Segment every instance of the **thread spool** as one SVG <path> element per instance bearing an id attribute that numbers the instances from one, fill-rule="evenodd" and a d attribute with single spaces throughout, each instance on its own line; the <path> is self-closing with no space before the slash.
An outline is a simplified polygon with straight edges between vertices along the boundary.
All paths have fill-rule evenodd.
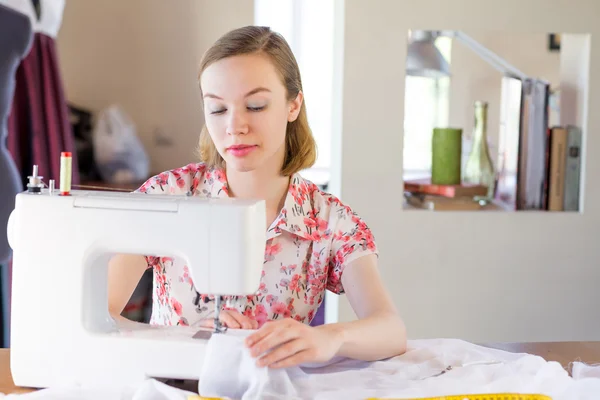
<path id="1" fill-rule="evenodd" d="M 72 156 L 71 152 L 61 152 L 60 167 L 60 195 L 70 195 L 71 188 L 72 170 Z"/>

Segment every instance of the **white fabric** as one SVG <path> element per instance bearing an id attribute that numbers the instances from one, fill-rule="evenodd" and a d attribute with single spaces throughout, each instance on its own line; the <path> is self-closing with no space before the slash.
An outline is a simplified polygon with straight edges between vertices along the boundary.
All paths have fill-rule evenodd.
<path id="1" fill-rule="evenodd" d="M 326 365 L 287 369 L 284 373 L 256 367 L 251 357 L 243 347 L 242 337 L 229 336 L 220 338 L 210 343 L 211 353 L 207 356 L 205 368 L 201 376 L 209 379 L 198 386 L 203 396 L 238 398 L 243 400 L 255 398 L 318 399 L 412 398 L 458 394 L 515 392 L 545 394 L 556 400 L 576 400 L 599 399 L 600 379 L 579 380 L 569 377 L 568 372 L 557 362 L 547 362 L 541 357 L 524 354 L 516 354 L 482 347 L 458 340 L 433 340 L 411 341 L 408 353 L 390 360 L 369 363 L 352 360 L 342 360 Z M 217 381 L 211 381 L 217 374 L 221 378 Z M 235 356 L 221 357 L 232 352 Z M 209 370 L 218 366 L 218 372 Z M 445 370 L 444 374 L 436 376 Z"/>
<path id="2" fill-rule="evenodd" d="M 292 381 L 297 376 L 302 377 L 303 373 L 299 368 L 281 369 L 260 368 L 256 366 L 256 361 L 251 355 L 243 343 L 244 335 L 224 334 L 226 335 L 215 335 L 211 338 L 207 349 L 207 353 L 200 376 L 198 391 L 203 397 L 226 397 L 234 399 L 262 399 L 266 400 L 282 398 L 284 394 L 286 399 L 298 395 Z"/>
<path id="3" fill-rule="evenodd" d="M 574 362 L 571 366 L 571 373 L 574 379 L 596 378 L 600 379 L 600 365 L 596 364 L 597 365 L 588 365 L 584 363 L 580 362 Z"/>
<path id="4" fill-rule="evenodd" d="M 526 354 L 518 354 L 482 347 L 458 340 L 445 339 L 409 341 L 409 349 L 405 355 L 384 361 L 370 363 L 344 359 L 321 365 L 314 365 L 278 370 L 258 368 L 242 344 L 245 332 L 230 331 L 225 335 L 215 335 L 211 340 L 199 383 L 199 392 L 204 396 L 245 399 L 253 398 L 320 399 L 363 399 L 371 397 L 408 398 L 458 394 L 509 392 L 546 394 L 554 400 L 598 400 L 600 391 L 600 369 L 577 362 L 573 364 L 573 378 L 559 363 L 546 361 L 540 357 Z M 8 396 L 2 400 L 69 400 L 73 399 L 90 400 L 120 400 L 124 399 L 179 400 L 187 399 L 189 392 L 172 388 L 153 380 L 148 380 L 142 385 L 128 393 L 92 393 L 79 389 L 48 389 L 29 394 Z M 454 368 L 441 375 L 434 377 L 449 366 Z"/>
<path id="5" fill-rule="evenodd" d="M 65 0 L 40 0 L 41 8 L 41 17 L 38 22 L 33 5 L 31 0 L 0 0 L 0 4 L 1 4 L 27 15 L 31 20 L 33 31 L 43 33 L 55 39 L 62 23 L 63 13 L 65 5 Z"/>
<path id="6" fill-rule="evenodd" d="M 9 395 L 4 395 L 0 392 L 0 399 L 5 400 L 127 400 L 186 400 L 195 393 L 175 388 L 153 379 L 149 379 L 136 388 L 126 391 L 115 391 L 108 388 L 103 391 L 79 388 L 61 388 L 45 389 L 29 393 L 17 395 L 13 394 Z"/>

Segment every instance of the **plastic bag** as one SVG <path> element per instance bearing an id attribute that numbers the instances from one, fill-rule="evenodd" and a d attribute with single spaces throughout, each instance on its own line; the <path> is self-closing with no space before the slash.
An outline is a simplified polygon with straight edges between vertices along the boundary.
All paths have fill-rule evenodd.
<path id="1" fill-rule="evenodd" d="M 149 158 L 142 144 L 137 135 L 135 125 L 130 117 L 126 114 L 122 108 L 116 105 L 112 105 L 101 112 L 96 123 L 93 135 L 94 157 L 98 171 L 103 181 L 110 183 L 134 183 L 143 181 L 148 178 L 149 170 Z"/>

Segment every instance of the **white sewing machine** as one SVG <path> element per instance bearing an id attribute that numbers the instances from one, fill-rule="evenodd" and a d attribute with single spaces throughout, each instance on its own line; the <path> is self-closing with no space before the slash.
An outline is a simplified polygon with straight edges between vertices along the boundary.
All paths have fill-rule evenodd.
<path id="1" fill-rule="evenodd" d="M 256 293 L 259 287 L 266 239 L 265 202 L 234 199 L 202 199 L 197 197 L 85 191 L 74 191 L 65 196 L 54 190 L 52 182 L 48 190 L 35 185 L 16 196 L 16 205 L 8 224 L 8 238 L 13 251 L 11 334 L 11 371 L 16 386 L 40 388 L 62 386 L 92 386 L 110 383 L 110 387 L 124 387 L 136 384 L 149 377 L 198 380 L 210 329 L 197 335 L 199 329 L 188 327 L 158 327 L 147 325 L 118 323 L 109 315 L 107 295 L 107 267 L 109 259 L 114 253 L 124 253 L 183 257 L 186 261 L 198 293 L 222 295 L 247 295 Z"/>

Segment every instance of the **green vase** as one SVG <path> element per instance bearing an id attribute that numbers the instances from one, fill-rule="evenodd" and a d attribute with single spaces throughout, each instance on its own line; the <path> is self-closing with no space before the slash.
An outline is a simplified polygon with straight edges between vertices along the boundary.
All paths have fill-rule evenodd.
<path id="1" fill-rule="evenodd" d="M 461 183 L 461 165 L 462 143 L 462 129 L 454 128 L 434 128 L 432 139 L 432 162 L 431 183 L 441 185 L 457 185 Z"/>
<path id="2" fill-rule="evenodd" d="M 487 141 L 487 123 L 488 103 L 479 101 L 474 104 L 475 118 L 475 123 L 474 127 L 472 149 L 466 162 L 463 180 L 465 183 L 478 184 L 484 185 L 488 188 L 487 199 L 493 199 L 496 185 L 496 176 Z"/>

